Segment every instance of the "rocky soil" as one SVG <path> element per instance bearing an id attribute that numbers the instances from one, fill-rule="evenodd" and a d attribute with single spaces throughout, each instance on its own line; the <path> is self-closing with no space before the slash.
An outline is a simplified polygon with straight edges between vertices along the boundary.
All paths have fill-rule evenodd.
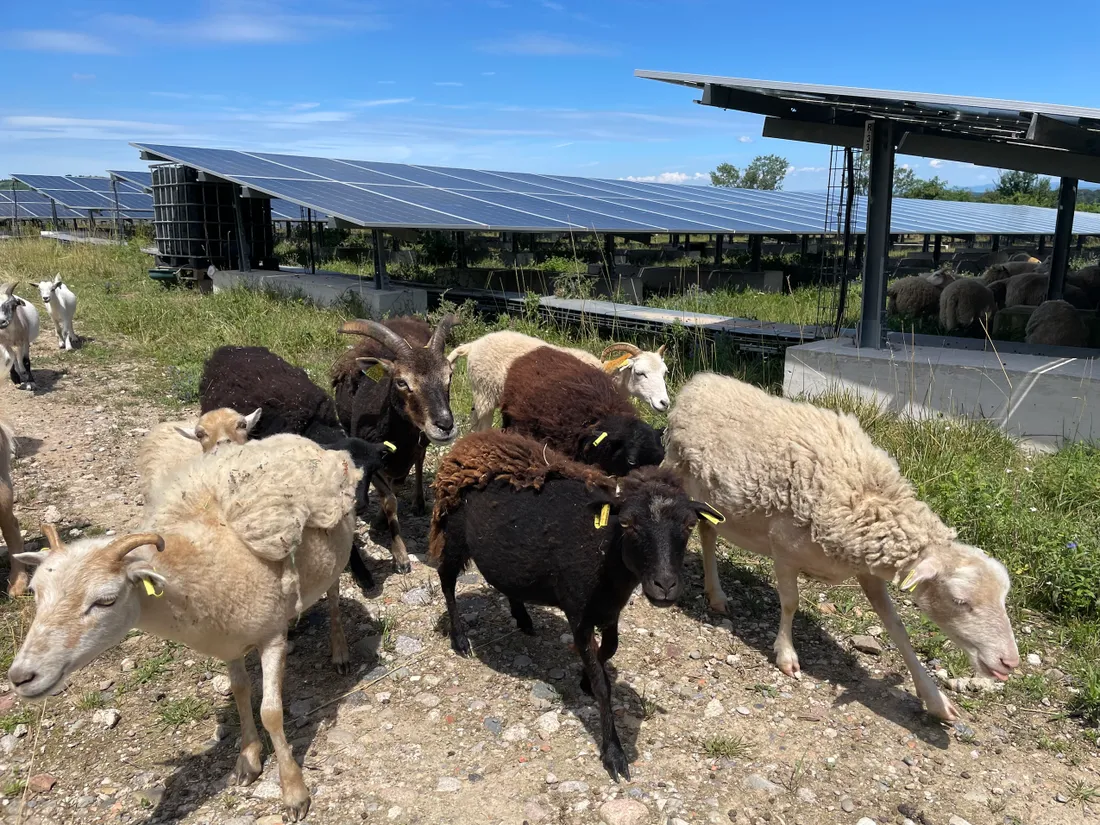
<path id="1" fill-rule="evenodd" d="M 471 626 L 476 655 L 467 661 L 450 652 L 438 579 L 421 557 L 410 576 L 393 575 L 387 551 L 361 527 L 377 589 L 364 595 L 347 576 L 341 599 L 355 670 L 340 677 L 329 667 L 325 605 L 314 606 L 295 626 L 284 695 L 288 733 L 313 795 L 310 823 L 523 823 L 858 825 L 894 823 L 929 825 L 1063 825 L 1097 820 L 1100 802 L 1096 733 L 1059 717 L 1057 703 L 1039 692 L 969 697 L 966 721 L 947 728 L 923 714 L 903 664 L 855 589 L 803 590 L 808 610 L 795 625 L 804 678 L 782 677 L 769 660 L 779 609 L 764 566 L 737 556 L 723 570 L 733 610 L 728 618 L 707 613 L 698 558 L 688 559 L 688 593 L 678 607 L 660 611 L 638 596 L 624 613 L 614 692 L 618 729 L 631 762 L 632 781 L 611 784 L 599 761 L 597 709 L 577 687 L 581 671 L 560 612 L 533 608 L 537 638 L 516 633 L 505 601 L 471 571 L 461 579 L 459 603 Z M 136 632 L 75 677 L 66 691 L 43 706 L 24 703 L 0 685 L 0 818 L 13 823 L 171 822 L 270 825 L 281 821 L 277 769 L 271 757 L 259 782 L 245 789 L 228 786 L 240 729 L 221 663 Z M 171 414 L 145 393 L 138 365 L 95 362 L 82 353 L 58 354 L 40 343 L 35 351 L 38 394 L 0 386 L 0 411 L 22 436 L 16 470 L 17 513 L 33 546 L 42 521 L 59 522 L 65 535 L 127 529 L 141 520 L 142 506 L 132 462 L 142 431 Z M 1058 647 L 1038 620 L 1030 630 L 1032 661 L 1021 670 L 1057 681 Z M 3 606 L 4 666 L 34 612 L 29 598 Z M 411 551 L 424 551 L 428 519 L 409 516 L 401 516 Z M 258 662 L 249 666 L 259 691 Z"/>

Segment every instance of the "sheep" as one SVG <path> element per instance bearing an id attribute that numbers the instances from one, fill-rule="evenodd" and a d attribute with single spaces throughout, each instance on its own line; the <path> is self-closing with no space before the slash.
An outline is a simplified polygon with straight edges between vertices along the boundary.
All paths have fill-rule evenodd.
<path id="1" fill-rule="evenodd" d="M 1063 299 L 1042 302 L 1032 313 L 1027 320 L 1025 342 L 1029 344 L 1056 346 L 1088 347 L 1090 336 L 1088 327 L 1075 307 Z"/>
<path id="2" fill-rule="evenodd" d="M 252 714 L 250 680 L 243 657 L 255 646 L 259 651 L 263 675 L 262 722 L 275 748 L 284 805 L 292 822 L 304 818 L 310 806 L 310 795 L 283 731 L 282 688 L 287 652 L 287 623 L 327 594 L 333 666 L 347 673 L 349 653 L 339 614 L 339 575 L 349 560 L 355 528 L 355 490 L 361 474 L 346 453 L 329 451 L 299 436 L 281 435 L 243 445 L 232 445 L 188 464 L 168 480 L 144 532 L 112 538 L 88 538 L 64 546 L 52 524 L 44 526 L 50 549 L 18 555 L 21 562 L 38 566 L 32 581 L 38 612 L 7 674 L 18 695 L 30 700 L 59 693 L 69 676 L 137 628 L 225 661 L 241 722 L 241 748 L 232 781 L 250 785 L 262 772 L 262 746 Z"/>
<path id="3" fill-rule="evenodd" d="M 984 330 L 988 330 L 991 318 L 998 308 L 997 299 L 992 289 L 977 278 L 962 278 L 947 285 L 943 290 L 940 297 L 939 321 L 945 331 L 968 330 L 978 325 Z"/>
<path id="4" fill-rule="evenodd" d="M 942 285 L 931 282 L 927 276 L 915 275 L 898 279 L 889 284 L 887 291 L 887 310 L 889 315 L 916 318 L 935 315 L 938 310 L 940 297 L 943 289 Z"/>
<path id="5" fill-rule="evenodd" d="M 31 344 L 36 340 L 39 333 L 39 317 L 37 311 L 33 305 L 14 295 L 15 283 L 9 283 L 0 288 L 0 360 L 10 367 L 11 381 L 21 389 L 32 391 L 36 389 L 31 368 L 29 353 Z"/>
<path id="6" fill-rule="evenodd" d="M 245 417 L 232 408 L 219 408 L 203 414 L 193 426 L 181 421 L 164 422 L 154 426 L 139 445 L 136 463 L 142 483 L 142 491 L 147 505 L 151 503 L 154 491 L 182 466 L 198 456 L 214 452 L 221 446 L 230 443 L 242 444 L 247 441 L 261 415 L 260 408 Z"/>
<path id="7" fill-rule="evenodd" d="M 999 280 L 1005 280 L 1024 273 L 1032 272 L 1043 265 L 1033 259 L 1028 261 L 1013 261 L 996 264 L 985 269 L 980 277 L 987 286 Z"/>
<path id="8" fill-rule="evenodd" d="M 1035 271 L 1014 276 L 1008 280 L 1005 298 L 1005 306 L 1038 306 L 1046 300 L 1049 289 L 1050 273 Z M 1063 285 L 1063 298 L 1076 307 L 1082 309 L 1090 309 L 1089 300 L 1086 293 L 1072 283 L 1068 282 Z"/>
<path id="9" fill-rule="evenodd" d="M 1067 275 L 1066 281 L 1084 292 L 1093 309 L 1100 305 L 1100 265 L 1090 265 L 1071 273 Z"/>
<path id="10" fill-rule="evenodd" d="M 934 716 L 951 721 L 959 713 L 922 667 L 890 599 L 886 584 L 891 581 L 912 593 L 913 602 L 968 656 L 979 675 L 1004 680 L 1019 663 L 1019 654 L 1004 603 L 1011 583 L 1004 565 L 961 541 L 916 494 L 887 452 L 875 446 L 853 416 L 774 396 L 733 378 L 701 372 L 684 385 L 669 417 L 665 466 L 678 472 L 690 497 L 710 502 L 726 519 L 719 524 L 699 523 L 704 559 L 705 592 L 712 609 L 725 613 L 728 604 L 719 580 L 715 551 L 718 534 L 736 546 L 774 559 L 782 612 L 774 647 L 778 668 L 790 677 L 801 675 L 792 637 L 792 621 L 798 605 L 797 577 L 800 571 L 836 586 L 854 575 L 907 663 L 918 693 Z"/>
<path id="11" fill-rule="evenodd" d="M 24 595 L 28 581 L 28 576 L 25 566 L 16 557 L 23 552 L 23 540 L 19 525 L 14 513 L 14 493 L 11 474 L 11 466 L 16 441 L 14 432 L 6 422 L 0 419 L 0 530 L 7 548 L 10 566 L 7 594 L 13 598 Z"/>
<path id="12" fill-rule="evenodd" d="M 58 339 L 58 349 L 72 351 L 76 339 L 73 324 L 77 303 L 76 295 L 62 281 L 60 273 L 51 281 L 42 281 L 37 284 L 41 298 L 48 314 L 53 321 Z"/>
<path id="13" fill-rule="evenodd" d="M 1028 252 L 1021 251 L 1013 254 L 1008 261 L 1009 263 L 1026 262 L 1038 265 L 1042 262 L 1039 259 L 1034 257 Z"/>
<path id="14" fill-rule="evenodd" d="M 436 561 L 449 616 L 451 645 L 460 656 L 472 653 L 465 622 L 457 608 L 455 592 L 457 578 L 472 560 L 488 583 L 505 595 L 521 632 L 536 634 L 524 602 L 560 607 L 566 615 L 584 670 L 580 688 L 597 697 L 602 727 L 601 759 L 612 779 L 629 778 L 629 767 L 615 728 L 609 678 L 604 665 L 618 649 L 618 617 L 639 582 L 647 599 L 658 608 L 672 605 L 683 590 L 681 575 L 685 550 L 698 514 L 713 512 L 705 505 L 689 500 L 675 475 L 656 467 L 638 468 L 617 482 L 588 466 L 578 464 L 530 439 L 502 431 L 491 430 L 462 437 L 443 460 L 434 483 L 435 498 L 428 550 Z M 602 638 L 598 650 L 593 633 L 598 627 Z"/>
<path id="15" fill-rule="evenodd" d="M 423 466 L 428 441 L 442 446 L 454 440 L 459 432 L 450 406 L 451 365 L 444 354 L 446 339 L 457 318 L 447 314 L 433 331 L 425 321 L 409 317 L 398 317 L 381 323 L 367 320 L 346 321 L 339 332 L 361 336 L 361 340 L 338 358 L 331 371 L 339 421 L 350 437 L 391 444 L 392 450 L 381 472 L 373 480 L 381 500 L 381 512 L 391 532 L 391 551 L 397 573 L 409 573 L 411 568 L 397 515 L 397 499 L 391 486 L 406 479 L 411 468 L 415 468 L 414 513 L 424 513 Z"/>
<path id="16" fill-rule="evenodd" d="M 576 461 L 597 465 L 610 475 L 624 475 L 636 467 L 659 464 L 664 455 L 659 432 L 638 417 L 631 403 L 620 394 L 603 370 L 580 362 L 570 354 L 551 348 L 538 348 L 516 359 L 509 370 L 501 396 L 503 428 L 542 442 Z"/>
<path id="17" fill-rule="evenodd" d="M 627 357 L 606 361 L 582 349 L 558 347 L 531 336 L 508 330 L 491 333 L 456 347 L 447 358 L 452 365 L 460 358 L 466 358 L 468 379 L 471 386 L 474 404 L 471 419 L 471 430 L 484 431 L 492 426 L 494 410 L 498 407 L 508 371 L 515 360 L 537 348 L 546 347 L 567 353 L 591 366 L 604 368 L 611 374 L 615 385 L 626 395 L 636 397 L 660 411 L 668 410 L 668 395 L 664 380 L 667 368 L 663 360 L 664 346 L 653 353 L 645 352 L 629 344 L 616 343 L 605 349 L 602 358 L 606 359 L 615 351 L 627 352 Z"/>

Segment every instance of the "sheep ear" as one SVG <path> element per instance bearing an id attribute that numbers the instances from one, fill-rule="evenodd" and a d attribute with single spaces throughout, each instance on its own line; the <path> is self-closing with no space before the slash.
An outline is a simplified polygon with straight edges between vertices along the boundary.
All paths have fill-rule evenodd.
<path id="1" fill-rule="evenodd" d="M 194 430 L 190 430 L 176 426 L 174 429 L 180 435 L 189 440 L 196 441 L 200 440 L 197 434 L 198 427 Z"/>
<path id="2" fill-rule="evenodd" d="M 926 558 L 918 562 L 900 582 L 898 586 L 904 591 L 911 592 L 920 584 L 935 579 L 940 573 L 939 564 L 931 558 Z M 899 573 L 895 580 L 901 577 Z"/>
<path id="3" fill-rule="evenodd" d="M 663 358 L 664 353 L 666 348 L 666 344 L 661 344 L 656 352 L 656 355 Z"/>
<path id="4" fill-rule="evenodd" d="M 382 373 L 391 374 L 395 368 L 393 361 L 386 359 L 371 357 L 362 357 L 356 359 L 357 363 L 364 374 L 376 381 L 382 379 Z"/>
<path id="5" fill-rule="evenodd" d="M 153 570 L 149 563 L 144 561 L 136 561 L 127 567 L 127 578 L 135 584 L 142 583 L 146 591 L 150 595 L 158 597 L 162 595 L 167 583 L 165 577 Z"/>
<path id="6" fill-rule="evenodd" d="M 725 516 L 716 508 L 707 503 L 694 500 L 690 500 L 690 505 L 700 519 L 704 519 L 714 525 L 718 525 L 726 521 Z"/>
<path id="7" fill-rule="evenodd" d="M 635 359 L 631 357 L 626 359 L 617 366 L 615 371 L 620 372 L 624 371 L 628 369 L 632 369 L 635 363 Z"/>
<path id="8" fill-rule="evenodd" d="M 244 417 L 247 432 L 251 432 L 255 425 L 260 419 L 262 412 L 262 408 L 258 408 L 250 414 Z"/>
<path id="9" fill-rule="evenodd" d="M 41 551 L 25 552 L 12 555 L 12 560 L 17 561 L 29 566 L 37 566 L 43 563 L 50 555 L 50 551 L 46 550 L 39 550 Z"/>

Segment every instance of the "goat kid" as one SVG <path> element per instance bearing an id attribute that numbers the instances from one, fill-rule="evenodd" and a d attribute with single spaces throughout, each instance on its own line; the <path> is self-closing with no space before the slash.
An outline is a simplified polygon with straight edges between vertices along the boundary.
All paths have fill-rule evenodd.
<path id="1" fill-rule="evenodd" d="M 32 391 L 36 389 L 33 378 L 29 354 L 31 344 L 36 340 L 39 333 L 39 316 L 35 307 L 14 294 L 16 284 L 9 283 L 0 288 L 0 369 L 10 368 L 11 381 L 21 389 Z"/>
<path id="2" fill-rule="evenodd" d="M 73 350 L 76 339 L 73 324 L 77 303 L 76 295 L 62 282 L 61 273 L 57 273 L 53 281 L 42 281 L 37 284 L 41 298 L 48 314 L 53 321 L 58 339 L 58 348 L 69 351 Z"/>

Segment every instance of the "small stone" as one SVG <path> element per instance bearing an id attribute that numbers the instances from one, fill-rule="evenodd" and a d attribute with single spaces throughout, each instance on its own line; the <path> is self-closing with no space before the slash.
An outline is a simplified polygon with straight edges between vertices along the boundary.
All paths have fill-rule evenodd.
<path id="1" fill-rule="evenodd" d="M 515 657 L 512 664 L 514 668 L 519 669 L 528 667 L 533 663 L 530 657 L 524 654 L 520 654 Z"/>
<path id="2" fill-rule="evenodd" d="M 282 825 L 282 816 L 277 814 L 273 814 L 271 815 L 266 815 L 253 821 L 253 825 Z"/>
<path id="3" fill-rule="evenodd" d="M 975 730 L 959 720 L 953 724 L 953 728 L 956 734 L 959 738 L 968 739 L 975 737 Z"/>
<path id="4" fill-rule="evenodd" d="M 410 590 L 402 595 L 401 600 L 405 605 L 420 606 L 431 604 L 431 595 L 427 588 L 420 587 Z"/>
<path id="5" fill-rule="evenodd" d="M 876 639 L 871 636 L 863 635 L 858 635 L 851 638 L 852 646 L 858 651 L 870 654 L 878 655 L 882 653 L 883 649 L 881 645 Z"/>
<path id="6" fill-rule="evenodd" d="M 500 737 L 507 742 L 518 742 L 523 741 L 529 738 L 529 731 L 524 725 L 513 725 L 506 729 Z"/>
<path id="7" fill-rule="evenodd" d="M 606 825 L 643 825 L 649 818 L 648 808 L 642 803 L 634 799 L 621 798 L 611 800 L 603 804 L 599 810 L 600 821 Z"/>
<path id="8" fill-rule="evenodd" d="M 214 691 L 223 696 L 228 696 L 232 694 L 232 688 L 230 678 L 224 674 L 219 674 L 212 679 L 211 684 Z"/>
<path id="9" fill-rule="evenodd" d="M 867 817 L 862 817 L 857 821 L 856 825 L 877 825 L 874 820 Z"/>
<path id="10" fill-rule="evenodd" d="M 5 755 L 11 755 L 18 744 L 18 740 L 11 733 L 0 737 L 0 751 Z"/>
<path id="11" fill-rule="evenodd" d="M 800 802 L 807 804 L 815 804 L 817 801 L 817 797 L 815 793 L 812 789 L 805 787 L 800 787 L 797 792 L 797 796 Z"/>
<path id="12" fill-rule="evenodd" d="M 740 657 L 734 654 L 728 654 L 725 659 L 727 665 L 733 666 L 739 663 Z"/>
<path id="13" fill-rule="evenodd" d="M 551 785 L 558 783 L 558 778 L 551 771 L 546 774 L 545 780 L 546 784 Z"/>
<path id="14" fill-rule="evenodd" d="M 93 724 L 101 725 L 107 729 L 112 729 L 117 726 L 121 719 L 121 714 L 117 709 L 109 708 L 95 711 L 92 718 Z"/>
<path id="15" fill-rule="evenodd" d="M 420 640 L 409 636 L 399 635 L 395 642 L 395 653 L 402 656 L 408 656 L 420 653 L 423 649 L 423 645 Z"/>
<path id="16" fill-rule="evenodd" d="M 503 729 L 503 721 L 496 717 L 486 717 L 483 722 L 484 727 L 496 736 L 500 736 Z"/>
<path id="17" fill-rule="evenodd" d="M 397 819 L 403 812 L 401 807 L 397 806 L 394 806 L 387 810 L 387 818 L 391 820 Z"/>
<path id="18" fill-rule="evenodd" d="M 29 727 L 25 724 L 19 724 L 15 726 L 11 734 L 18 739 L 23 739 L 29 732 Z"/>
<path id="19" fill-rule="evenodd" d="M 452 793 L 460 791 L 462 786 L 459 779 L 452 777 L 443 777 L 438 780 L 436 788 L 436 792 Z"/>
<path id="20" fill-rule="evenodd" d="M 281 798 L 281 791 L 279 783 L 272 779 L 265 779 L 252 787 L 251 797 L 256 799 L 273 800 Z"/>
<path id="21" fill-rule="evenodd" d="M 1027 664 L 1034 667 L 1040 667 L 1042 664 L 1042 659 L 1038 654 L 1034 653 L 1029 653 L 1026 658 Z"/>
<path id="22" fill-rule="evenodd" d="M 550 711 L 539 716 L 536 722 L 536 726 L 539 731 L 540 735 L 544 735 L 547 738 L 557 732 L 560 727 L 560 723 L 557 712 Z"/>
<path id="23" fill-rule="evenodd" d="M 157 807 L 162 801 L 166 792 L 166 786 L 162 783 L 157 783 L 148 788 L 137 791 L 134 795 L 135 800 L 141 805 L 145 807 Z"/>
<path id="24" fill-rule="evenodd" d="M 948 821 L 948 825 L 970 825 L 970 823 L 965 819 L 956 815 L 952 815 Z"/>
<path id="25" fill-rule="evenodd" d="M 212 738 L 219 742 L 224 740 L 229 734 L 230 730 L 229 726 L 223 723 L 220 723 L 216 725 Z"/>
<path id="26" fill-rule="evenodd" d="M 392 694 L 388 691 L 384 691 L 375 694 L 375 699 L 378 704 L 390 704 Z"/>
<path id="27" fill-rule="evenodd" d="M 553 816 L 550 811 L 533 800 L 529 800 L 524 807 L 524 819 L 532 825 L 540 825 L 540 823 L 547 822 Z"/>
<path id="28" fill-rule="evenodd" d="M 124 658 L 120 664 L 121 672 L 130 672 L 136 669 L 136 661 L 132 658 Z"/>
<path id="29" fill-rule="evenodd" d="M 441 699 L 436 695 L 429 693 L 420 693 L 415 697 L 415 701 L 425 707 L 429 708 L 433 708 L 437 706 L 441 703 Z"/>
<path id="30" fill-rule="evenodd" d="M 720 701 L 716 697 L 708 703 L 704 711 L 704 718 L 716 718 L 721 716 L 725 713 L 725 709 Z"/>
<path id="31" fill-rule="evenodd" d="M 855 804 L 853 800 L 849 797 L 843 797 L 840 802 L 840 806 L 843 811 L 847 813 L 852 813 L 855 809 Z"/>
<path id="32" fill-rule="evenodd" d="M 746 777 L 742 780 L 742 786 L 750 790 L 754 790 L 766 792 L 770 796 L 777 796 L 782 792 L 782 788 L 778 785 L 757 774 L 753 774 Z"/>
<path id="33" fill-rule="evenodd" d="M 306 717 L 312 708 L 311 703 L 307 700 L 299 700 L 290 704 L 287 709 L 291 717 L 296 719 Z"/>
<path id="34" fill-rule="evenodd" d="M 61 514 L 57 506 L 51 505 L 47 507 L 42 518 L 44 523 L 53 524 L 58 524 L 61 520 Z"/>
<path id="35" fill-rule="evenodd" d="M 548 701 L 556 701 L 560 698 L 557 690 L 553 686 L 541 681 L 534 683 L 531 689 L 531 695 L 536 699 Z"/>
<path id="36" fill-rule="evenodd" d="M 549 671 L 549 676 L 551 679 L 558 680 L 564 679 L 566 673 L 564 669 L 560 668 L 554 668 Z"/>
<path id="37" fill-rule="evenodd" d="M 587 793 L 589 789 L 587 782 L 572 780 L 561 782 L 556 789 L 562 793 Z"/>
<path id="38" fill-rule="evenodd" d="M 691 650 L 688 655 L 690 659 L 697 660 L 701 659 L 702 655 L 701 651 L 697 650 Z"/>
<path id="39" fill-rule="evenodd" d="M 867 628 L 867 635 L 877 638 L 881 636 L 884 631 L 882 627 L 875 625 Z"/>
<path id="40" fill-rule="evenodd" d="M 115 683 L 113 679 L 107 679 L 99 682 L 98 688 L 101 692 L 109 690 Z"/>
<path id="41" fill-rule="evenodd" d="M 50 774 L 43 773 L 31 776 L 27 783 L 28 790 L 39 794 L 48 792 L 57 784 L 57 778 Z"/>
<path id="42" fill-rule="evenodd" d="M 1059 793 L 1055 796 L 1055 802 L 1062 804 L 1067 804 L 1069 800 L 1063 794 Z"/>
<path id="43" fill-rule="evenodd" d="M 751 714 L 751 710 L 747 707 L 743 706 L 736 707 L 736 712 L 740 715 L 744 716 L 748 716 Z"/>

